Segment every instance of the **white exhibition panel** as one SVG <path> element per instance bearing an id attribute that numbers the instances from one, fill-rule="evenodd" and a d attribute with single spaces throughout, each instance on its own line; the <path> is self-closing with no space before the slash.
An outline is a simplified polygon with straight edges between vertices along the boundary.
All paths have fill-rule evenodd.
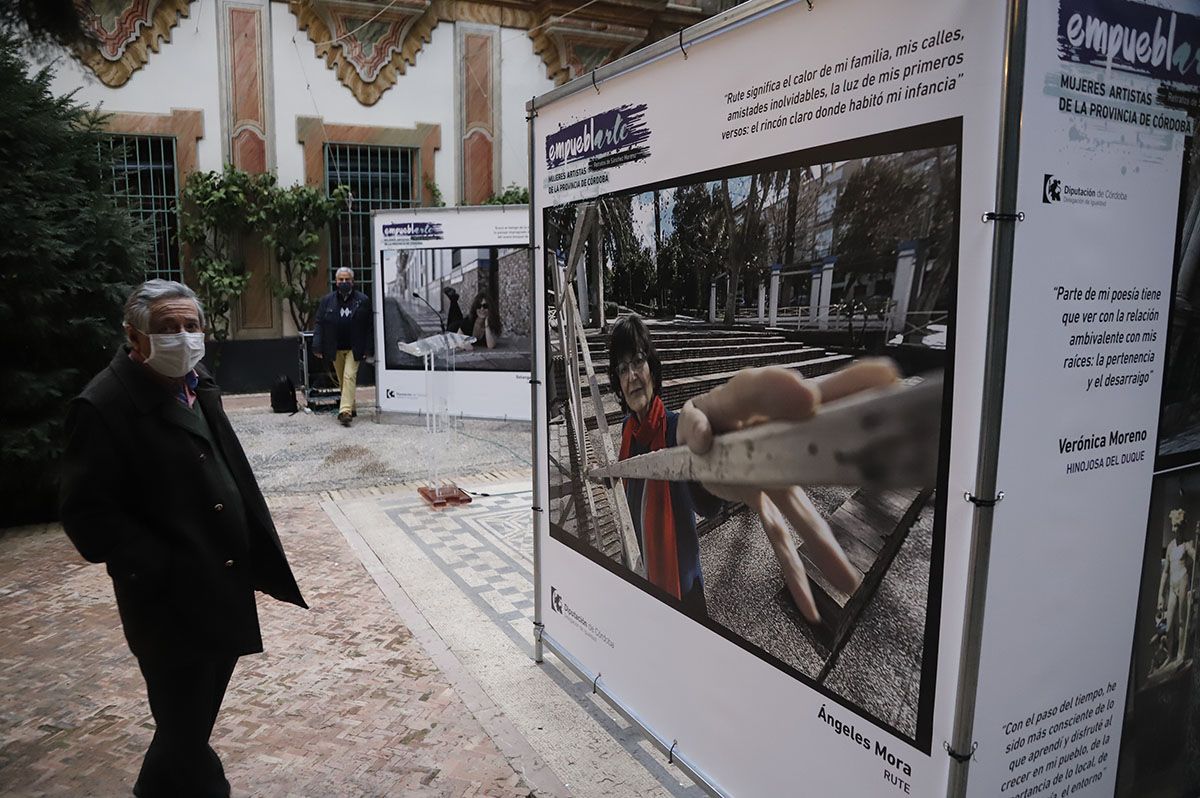
<path id="1" fill-rule="evenodd" d="M 959 236 L 955 343 L 950 441 L 943 560 L 930 576 L 930 594 L 941 596 L 935 639 L 936 687 L 920 738 L 906 741 L 865 718 L 850 705 L 780 670 L 551 537 L 545 512 L 537 531 L 542 553 L 539 588 L 547 637 L 570 653 L 661 740 L 678 740 L 677 753 L 728 795 L 937 795 L 945 792 L 949 763 L 941 742 L 950 738 L 962 635 L 972 509 L 960 496 L 975 483 L 993 233 L 979 218 L 995 206 L 1005 26 L 1004 4 L 959 0 L 924 0 L 893 6 L 848 0 L 837 3 L 786 3 L 710 37 L 643 66 L 539 107 L 534 120 L 534 241 L 543 242 L 543 209 L 766 158 L 961 117 Z M 755 101 L 736 94 L 787 76 L 813 75 L 792 87 L 802 92 L 926 59 L 952 57 L 963 54 L 950 70 L 900 76 L 888 90 L 903 89 L 902 99 L 724 139 L 722 132 L 741 125 L 729 113 Z M 558 130 L 621 108 L 642 106 L 638 144 L 650 150 L 643 159 L 592 172 L 586 160 L 559 166 L 565 148 L 548 151 L 546 138 Z M 539 425 L 538 477 L 540 496 L 549 494 L 545 390 L 537 398 Z M 773 118 L 838 103 L 839 97 L 809 98 L 782 111 L 753 118 Z M 843 76 L 821 75 L 823 66 L 867 57 Z M 537 302 L 545 303 L 544 261 L 534 269 Z M 546 340 L 544 304 L 536 315 L 535 341 Z M 876 94 L 874 88 L 847 91 L 852 99 Z M 922 81 L 941 90 L 907 92 Z M 904 763 L 908 770 L 884 758 L 881 747 Z M 911 42 L 916 55 L 892 55 Z M 830 718 L 854 730 L 839 735 Z M 555 611 L 555 598 L 572 612 Z M 871 59 L 885 50 L 889 59 Z"/>
<path id="2" fill-rule="evenodd" d="M 450 414 L 468 417 L 528 421 L 530 417 L 530 372 L 456 371 L 450 401 Z M 381 412 L 417 414 L 426 412 L 427 380 L 421 370 L 411 370 L 386 372 L 377 366 L 377 382 Z"/>
<path id="3" fill-rule="evenodd" d="M 529 209 L 526 205 L 456 207 L 452 208 L 427 208 L 377 212 L 372 215 L 373 252 L 408 250 L 448 250 L 490 248 L 524 248 L 529 246 Z M 440 378 L 448 393 L 447 410 L 451 415 L 528 421 L 530 417 L 530 371 L 499 371 L 458 369 L 449 384 Z M 420 368 L 386 368 L 383 354 L 388 346 L 397 343 L 385 341 L 384 304 L 384 262 L 380 260 L 374 264 L 375 273 L 373 302 L 375 317 L 377 363 L 376 376 L 377 403 L 382 412 L 423 413 L 427 408 L 428 377 Z"/>
<path id="4" fill-rule="evenodd" d="M 1149 66 L 1157 50 L 1174 53 L 1167 39 L 1185 28 L 1170 10 L 1137 3 L 1066 0 L 1029 5 L 1017 207 L 1026 217 L 1016 226 L 1012 299 L 997 485 L 1007 496 L 995 512 L 975 727 L 978 749 L 967 786 L 969 796 L 1111 796 L 1114 792 L 1148 515 L 1171 294 L 1182 164 L 1187 116 L 1155 102 L 1163 71 Z M 1132 35 L 1133 48 L 1114 48 L 1110 66 L 1088 43 L 1100 22 Z M 1173 78 L 1195 85 L 1195 74 Z"/>
<path id="5" fill-rule="evenodd" d="M 529 245 L 529 211 L 526 205 L 496 205 L 441 208 L 424 208 L 374 212 L 373 216 L 374 249 L 454 249 L 484 247 L 523 247 Z"/>

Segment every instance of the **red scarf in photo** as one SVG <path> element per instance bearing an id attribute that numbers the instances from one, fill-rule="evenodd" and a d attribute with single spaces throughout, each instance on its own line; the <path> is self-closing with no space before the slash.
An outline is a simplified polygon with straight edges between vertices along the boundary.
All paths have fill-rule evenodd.
<path id="1" fill-rule="evenodd" d="M 681 593 L 676 536 L 669 482 L 646 479 L 643 498 L 642 539 L 647 578 L 654 584 L 677 598 L 681 598 Z M 665 408 L 657 394 L 653 398 L 644 423 L 636 415 L 631 415 L 624 427 L 619 458 L 623 460 L 629 458 L 634 440 L 641 448 L 652 452 L 666 448 L 667 418 Z M 639 508 L 631 508 L 634 513 Z"/>

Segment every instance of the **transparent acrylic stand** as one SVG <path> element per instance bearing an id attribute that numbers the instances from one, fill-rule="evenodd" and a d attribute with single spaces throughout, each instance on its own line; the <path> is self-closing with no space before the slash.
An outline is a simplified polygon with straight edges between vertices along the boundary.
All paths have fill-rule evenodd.
<path id="1" fill-rule="evenodd" d="M 399 348 L 403 353 L 422 358 L 426 381 L 426 404 L 424 413 L 427 433 L 431 436 L 431 463 L 425 486 L 418 488 L 418 492 L 429 505 L 436 508 L 471 502 L 471 497 L 444 474 L 442 453 L 453 448 L 456 427 L 450 412 L 457 352 L 470 347 L 476 338 L 458 333 L 439 333 L 410 343 L 400 343 Z"/>

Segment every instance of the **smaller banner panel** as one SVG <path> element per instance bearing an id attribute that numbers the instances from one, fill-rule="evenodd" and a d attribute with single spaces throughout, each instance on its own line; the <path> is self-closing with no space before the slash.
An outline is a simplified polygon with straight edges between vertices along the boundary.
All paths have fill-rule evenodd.
<path id="1" fill-rule="evenodd" d="M 377 388 L 379 407 L 385 412 L 417 413 L 425 411 L 429 389 L 424 360 L 413 346 L 425 338 L 449 331 L 476 339 L 454 354 L 454 377 L 436 382 L 446 390 L 447 411 L 452 415 L 496 418 L 529 419 L 530 412 L 528 388 L 532 315 L 530 304 L 531 263 L 527 206 L 486 206 L 466 208 L 417 209 L 376 213 L 373 218 L 375 249 L 378 254 L 376 281 Z"/>
<path id="2" fill-rule="evenodd" d="M 1129 677 L 1130 645 L 1138 628 L 1137 647 L 1162 646 L 1170 635 L 1135 623 L 1140 585 L 1146 607 L 1144 564 L 1176 587 L 1163 598 L 1178 622 L 1192 555 L 1189 530 L 1164 531 L 1161 508 L 1147 542 L 1146 527 L 1165 365 L 1180 203 L 1181 167 L 1193 125 L 1180 100 L 1195 96 L 1194 19 L 1161 6 L 1126 0 L 1062 0 L 1029 4 L 1017 206 L 1025 221 L 1017 222 L 998 482 L 1006 497 L 995 511 L 975 727 L 978 748 L 970 772 L 968 795 L 1053 798 L 1114 795 L 1124 720 L 1157 717 L 1127 705 L 1155 699 L 1162 693 L 1138 691 L 1165 678 L 1186 639 L 1175 640 L 1164 652 L 1142 652 L 1132 682 Z M 1194 791 L 1138 789 L 1130 795 L 1191 795 Z M 1162 725 L 1144 727 L 1158 745 L 1170 736 Z"/>

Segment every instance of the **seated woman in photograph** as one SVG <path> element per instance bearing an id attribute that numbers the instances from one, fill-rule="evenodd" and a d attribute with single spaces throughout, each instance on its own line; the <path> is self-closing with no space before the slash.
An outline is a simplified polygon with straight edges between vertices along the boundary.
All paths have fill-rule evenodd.
<path id="1" fill-rule="evenodd" d="M 662 367 L 645 324 L 634 314 L 618 319 L 610 336 L 608 377 L 626 415 L 623 425 L 620 459 L 682 444 L 701 454 L 710 450 L 714 435 L 774 420 L 799 421 L 813 416 L 822 401 L 831 401 L 868 389 L 887 385 L 899 378 L 894 365 L 887 360 L 863 360 L 830 375 L 808 380 L 789 368 L 773 367 L 743 369 L 722 385 L 686 402 L 681 412 L 667 411 L 662 400 Z M 811 624 L 821 620 L 789 523 L 803 539 L 808 556 L 836 588 L 852 594 L 861 579 L 827 525 L 801 487 L 760 489 L 754 487 L 626 479 L 624 488 L 650 582 L 684 602 L 684 607 L 703 614 L 705 607 L 695 515 L 713 515 L 720 505 L 716 498 L 743 503 L 759 516 L 796 607 Z"/>
<path id="2" fill-rule="evenodd" d="M 498 344 L 501 332 L 501 327 L 498 313 L 494 313 L 486 293 L 481 291 L 476 296 L 468 312 L 462 319 L 457 328 L 448 328 L 452 332 L 461 332 L 466 335 L 474 336 L 476 340 L 473 346 L 494 349 Z"/>

